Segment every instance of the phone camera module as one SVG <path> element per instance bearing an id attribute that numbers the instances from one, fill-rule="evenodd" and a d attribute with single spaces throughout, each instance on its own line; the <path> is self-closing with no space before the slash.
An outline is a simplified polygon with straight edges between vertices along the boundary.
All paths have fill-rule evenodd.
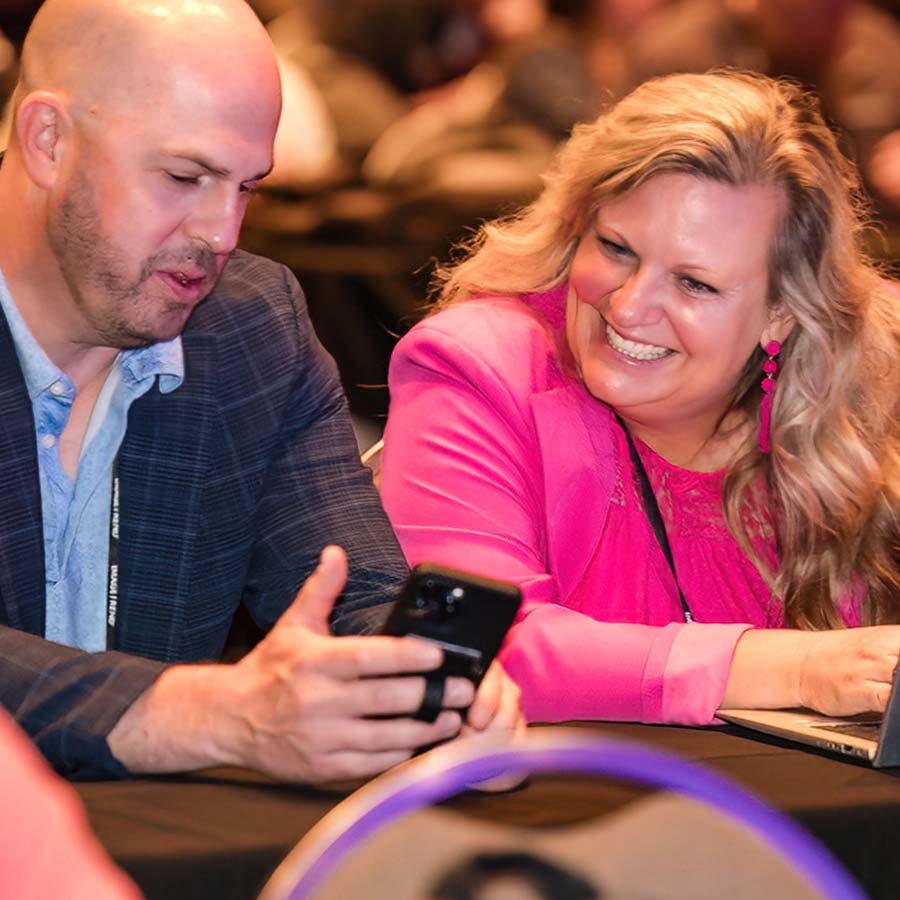
<path id="1" fill-rule="evenodd" d="M 464 589 L 458 586 L 449 586 L 433 579 L 427 579 L 422 584 L 419 592 L 415 599 L 414 606 L 417 616 L 438 623 L 445 623 L 456 616 L 459 611 L 464 595 Z"/>

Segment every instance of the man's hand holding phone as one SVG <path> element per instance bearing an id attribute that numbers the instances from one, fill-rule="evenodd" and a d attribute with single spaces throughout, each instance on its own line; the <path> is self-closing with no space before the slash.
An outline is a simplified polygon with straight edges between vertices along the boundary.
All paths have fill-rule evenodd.
<path id="1" fill-rule="evenodd" d="M 442 666 L 442 649 L 431 642 L 376 635 L 334 638 L 329 631 L 327 618 L 346 581 L 346 556 L 339 547 L 327 547 L 317 569 L 267 636 L 245 657 L 233 665 L 176 665 L 167 669 L 121 718 L 108 739 L 114 756 L 134 773 L 168 772 L 227 765 L 255 768 L 280 780 L 313 783 L 369 777 L 410 757 L 417 748 L 452 738 L 462 731 L 462 710 L 468 707 L 478 730 L 515 727 L 518 709 L 500 674 L 486 679 L 478 696 L 469 680 L 457 676 L 447 681 L 442 710 L 433 723 L 414 720 L 413 714 L 422 704 L 425 674 Z"/>
<path id="2" fill-rule="evenodd" d="M 515 585 L 424 562 L 413 569 L 383 630 L 383 634 L 393 636 L 410 635 L 441 648 L 444 655 L 442 664 L 427 675 L 422 702 L 416 713 L 417 718 L 430 722 L 449 703 L 446 694 L 452 685 L 455 693 L 459 677 L 468 680 L 478 688 L 472 704 L 466 711 L 461 734 L 488 731 L 518 733 L 524 731 L 526 724 L 519 707 L 519 689 L 494 659 L 521 603 L 521 593 Z M 496 789 L 507 788 L 510 784 L 497 784 Z"/>

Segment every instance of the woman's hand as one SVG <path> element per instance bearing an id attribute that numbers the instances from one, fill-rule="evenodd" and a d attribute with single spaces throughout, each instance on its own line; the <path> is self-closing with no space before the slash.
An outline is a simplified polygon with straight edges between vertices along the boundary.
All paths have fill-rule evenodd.
<path id="1" fill-rule="evenodd" d="M 524 734 L 527 724 L 519 705 L 520 689 L 508 676 L 500 663 L 495 660 L 490 667 L 480 685 L 473 703 L 469 710 L 461 735 L 492 732 L 507 733 L 513 741 Z M 503 775 L 471 787 L 487 792 L 501 792 L 517 787 L 525 778 L 521 775 Z"/>
<path id="2" fill-rule="evenodd" d="M 828 715 L 845 716 L 868 711 L 884 711 L 900 654 L 900 624 L 814 632 L 784 629 L 747 631 L 736 645 L 722 707 L 778 709 L 803 706 Z"/>
<path id="3" fill-rule="evenodd" d="M 867 711 L 884 711 L 891 690 L 891 686 L 900 655 L 900 626 L 876 626 L 809 633 L 806 650 L 801 666 L 798 685 L 801 705 L 829 715 L 844 716 Z"/>
<path id="4" fill-rule="evenodd" d="M 462 734 L 486 731 L 506 731 L 512 734 L 522 734 L 527 725 L 520 709 L 520 692 L 518 686 L 509 678 L 499 661 L 494 661 L 488 669 L 478 689 L 473 703 L 468 712 Z"/>

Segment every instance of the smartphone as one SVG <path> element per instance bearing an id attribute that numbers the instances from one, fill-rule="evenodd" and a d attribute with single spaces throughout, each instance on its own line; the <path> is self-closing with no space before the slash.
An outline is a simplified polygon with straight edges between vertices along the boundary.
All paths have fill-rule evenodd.
<path id="1" fill-rule="evenodd" d="M 470 679 L 477 687 L 497 653 L 509 628 L 513 622 L 522 600 L 520 589 L 513 584 L 430 563 L 421 563 L 413 568 L 395 603 L 383 630 L 384 634 L 394 636 L 414 635 L 437 644 L 445 651 L 443 664 L 434 674 L 438 676 L 460 676 Z"/>

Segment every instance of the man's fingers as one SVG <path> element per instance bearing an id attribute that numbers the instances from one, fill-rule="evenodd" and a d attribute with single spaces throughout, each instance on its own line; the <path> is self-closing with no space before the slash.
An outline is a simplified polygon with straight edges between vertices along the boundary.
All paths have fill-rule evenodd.
<path id="1" fill-rule="evenodd" d="M 383 678 L 360 679 L 348 684 L 341 694 L 330 699 L 329 706 L 335 713 L 353 716 L 412 716 L 421 705 L 425 689 L 425 679 L 421 677 Z M 472 703 L 474 691 L 471 681 L 461 678 L 449 678 L 445 683 L 443 705 L 444 709 L 463 709 Z"/>
<path id="2" fill-rule="evenodd" d="M 412 751 L 421 746 L 455 737 L 461 727 L 460 713 L 444 710 L 432 724 L 408 718 L 373 719 L 336 717 L 332 719 L 323 719 L 317 726 L 316 742 L 318 747 L 317 754 L 322 757 L 323 763 L 333 754 L 346 751 L 375 753 L 399 751 Z"/>
<path id="3" fill-rule="evenodd" d="M 278 621 L 298 625 L 303 625 L 320 634 L 329 634 L 328 620 L 335 602 L 347 581 L 347 562 L 346 555 L 342 548 L 330 544 L 322 552 L 317 568 L 301 587 L 291 605 Z"/>
<path id="4" fill-rule="evenodd" d="M 356 720 L 348 730 L 347 735 L 357 746 L 368 747 L 375 751 L 383 751 L 395 749 L 415 749 L 422 746 L 450 739 L 459 733 L 462 724 L 460 715 L 456 712 L 444 710 L 432 724 L 408 718 L 401 718 L 381 720 Z"/>
<path id="5" fill-rule="evenodd" d="M 331 641 L 320 657 L 320 670 L 335 678 L 347 681 L 365 677 L 429 672 L 439 668 L 444 655 L 437 645 L 423 640 L 410 637 L 401 638 L 385 636 L 370 635 L 357 637 L 340 637 Z"/>

